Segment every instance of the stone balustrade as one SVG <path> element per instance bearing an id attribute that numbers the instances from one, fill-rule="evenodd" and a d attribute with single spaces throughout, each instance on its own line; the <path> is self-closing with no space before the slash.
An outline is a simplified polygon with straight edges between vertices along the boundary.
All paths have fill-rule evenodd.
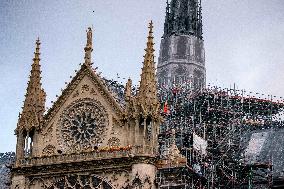
<path id="1" fill-rule="evenodd" d="M 78 162 L 94 160 L 109 159 L 114 158 L 129 157 L 131 153 L 131 151 L 127 150 L 123 151 L 103 152 L 91 151 L 93 152 L 86 152 L 79 154 L 66 154 L 49 156 L 41 157 L 27 158 L 20 160 L 17 164 L 18 167 L 33 166 L 47 165 L 52 164 Z"/>
<path id="2" fill-rule="evenodd" d="M 150 152 L 154 152 L 152 150 L 148 149 L 143 152 L 143 148 L 140 146 L 136 146 L 130 149 L 114 151 L 95 151 L 85 152 L 78 154 L 63 154 L 50 156 L 36 157 L 30 157 L 23 159 L 19 160 L 16 164 L 16 167 L 28 167 L 35 166 L 48 165 L 64 163 L 79 162 L 95 160 L 109 159 L 126 157 L 143 156 L 156 156 Z"/>

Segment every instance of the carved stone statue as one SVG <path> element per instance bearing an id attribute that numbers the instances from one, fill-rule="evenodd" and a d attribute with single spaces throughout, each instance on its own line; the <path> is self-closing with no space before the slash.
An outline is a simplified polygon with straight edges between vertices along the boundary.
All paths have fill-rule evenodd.
<path id="1" fill-rule="evenodd" d="M 91 47 L 92 45 L 92 30 L 89 26 L 87 33 L 87 42 L 86 47 Z"/>
<path id="2" fill-rule="evenodd" d="M 126 84 L 125 91 L 125 97 L 128 101 L 131 96 L 132 88 L 131 90 L 132 84 L 132 80 L 129 78 Z"/>

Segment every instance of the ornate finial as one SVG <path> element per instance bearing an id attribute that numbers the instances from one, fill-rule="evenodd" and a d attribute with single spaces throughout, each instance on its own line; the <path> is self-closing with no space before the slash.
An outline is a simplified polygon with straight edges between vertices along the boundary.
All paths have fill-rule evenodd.
<path id="1" fill-rule="evenodd" d="M 36 41 L 36 48 L 34 53 L 35 55 L 34 60 L 33 58 L 34 63 L 39 63 L 40 59 L 39 54 L 40 56 L 40 43 L 41 45 L 40 41 L 39 36 Z"/>
<path id="2" fill-rule="evenodd" d="M 154 28 L 152 20 L 151 20 L 148 27 L 149 29 L 148 41 L 148 43 L 149 41 L 151 46 L 153 44 L 154 46 L 153 39 L 153 28 Z"/>
<path id="3" fill-rule="evenodd" d="M 149 29 L 149 33 L 147 39 L 148 37 L 147 48 L 144 50 L 148 53 L 145 54 L 148 55 L 149 58 L 154 58 L 154 56 L 153 52 L 155 51 L 153 47 L 154 47 L 153 36 L 153 28 L 154 28 L 152 20 L 151 20 L 148 27 Z M 154 61 L 153 59 L 152 61 Z"/>
<path id="4" fill-rule="evenodd" d="M 149 24 L 149 27 L 147 28 L 151 29 L 149 31 L 149 35 L 151 33 L 152 35 L 153 31 L 153 24 L 152 19 Z"/>
<path id="5" fill-rule="evenodd" d="M 85 49 L 84 47 L 85 53 L 85 63 L 83 64 L 90 66 L 92 64 L 91 61 L 91 52 L 93 51 L 92 44 L 92 29 L 90 26 L 86 32 L 87 32 L 87 41 Z"/>

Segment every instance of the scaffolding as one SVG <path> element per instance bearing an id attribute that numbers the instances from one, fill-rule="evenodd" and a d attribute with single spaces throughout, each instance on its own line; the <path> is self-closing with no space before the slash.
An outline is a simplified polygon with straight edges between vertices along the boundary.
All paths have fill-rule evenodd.
<path id="1" fill-rule="evenodd" d="M 271 95 L 267 95 L 249 92 L 243 90 L 229 89 L 222 89 L 215 86 L 198 91 L 194 91 L 187 85 L 179 86 L 168 88 L 160 88 L 159 95 L 164 122 L 161 126 L 159 139 L 161 151 L 166 148 L 169 140 L 168 134 L 171 129 L 175 129 L 176 143 L 181 152 L 187 158 L 187 166 L 194 171 L 198 167 L 202 170 L 199 174 L 205 178 L 206 182 L 199 182 L 206 188 L 268 188 L 272 187 L 273 183 L 272 161 L 262 163 L 256 162 L 249 163 L 245 161 L 246 148 L 243 144 L 243 137 L 249 133 L 261 131 L 267 129 L 283 127 L 282 114 L 284 103 L 283 99 Z M 206 154 L 199 149 L 194 148 L 193 143 L 194 134 L 206 141 Z M 189 187 L 196 188 L 198 184 L 194 184 Z"/>

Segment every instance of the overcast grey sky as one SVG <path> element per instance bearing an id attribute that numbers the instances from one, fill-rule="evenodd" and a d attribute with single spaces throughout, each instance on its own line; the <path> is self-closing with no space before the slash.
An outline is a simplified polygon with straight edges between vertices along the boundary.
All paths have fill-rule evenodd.
<path id="1" fill-rule="evenodd" d="M 74 70 L 79 69 L 79 63 L 83 61 L 84 54 L 83 50 L 86 40 L 86 35 L 85 31 L 87 27 L 93 25 L 95 29 L 94 34 L 94 48 L 93 55 L 94 67 L 98 66 L 103 76 L 115 79 L 117 73 L 122 77 L 131 77 L 137 83 L 140 74 L 146 42 L 147 30 L 147 24 L 152 19 L 155 26 L 154 30 L 156 55 L 158 55 L 160 40 L 163 29 L 165 6 L 165 0 L 77 0 L 59 1 L 51 0 L 47 1 L 41 0 L 1 0 L 0 5 L 0 74 L 1 78 L 0 91 L 0 102 L 1 106 L 0 113 L 0 152 L 15 150 L 16 140 L 13 132 L 16 127 L 18 114 L 22 107 L 35 47 L 35 40 L 39 36 L 42 42 L 41 49 L 42 80 L 44 89 L 47 93 L 47 107 L 51 106 L 50 100 L 56 100 L 55 95 L 60 93 L 60 89 L 66 87 L 65 82 L 70 81 L 70 77 L 75 75 Z M 284 0 L 203 0 L 204 35 L 206 55 L 207 83 L 213 83 L 222 87 L 228 87 L 234 83 L 241 89 L 280 96 L 284 96 L 283 74 L 284 54 Z"/>

